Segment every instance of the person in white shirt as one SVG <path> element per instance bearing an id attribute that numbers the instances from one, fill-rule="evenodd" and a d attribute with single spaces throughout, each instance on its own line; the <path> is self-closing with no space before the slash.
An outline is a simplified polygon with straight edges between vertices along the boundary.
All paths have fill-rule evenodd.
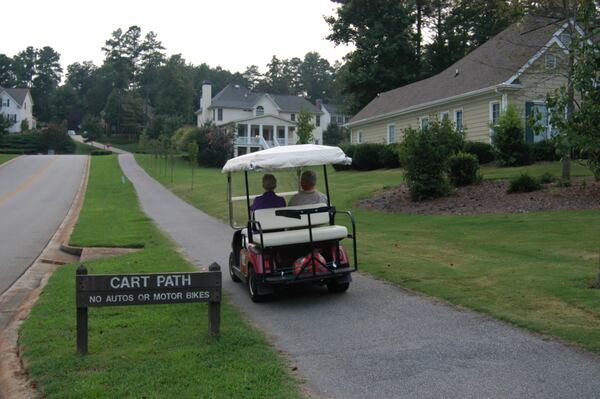
<path id="1" fill-rule="evenodd" d="M 314 204 L 322 203 L 327 204 L 327 197 L 323 194 L 315 189 L 317 179 L 316 172 L 308 170 L 302 173 L 300 182 L 301 190 L 290 199 L 288 206 L 294 206 Z"/>

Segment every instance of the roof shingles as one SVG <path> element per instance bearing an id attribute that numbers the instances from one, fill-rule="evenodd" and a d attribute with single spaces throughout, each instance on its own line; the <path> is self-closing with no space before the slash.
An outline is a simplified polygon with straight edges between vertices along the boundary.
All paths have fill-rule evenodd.
<path id="1" fill-rule="evenodd" d="M 495 86 L 507 81 L 513 75 L 536 53 L 548 43 L 552 36 L 561 26 L 562 22 L 547 18 L 534 18 L 530 17 L 519 23 L 515 23 L 440 73 L 429 78 L 406 85 L 380 94 L 350 120 L 350 124 L 394 112 L 398 112 L 411 107 Z"/>

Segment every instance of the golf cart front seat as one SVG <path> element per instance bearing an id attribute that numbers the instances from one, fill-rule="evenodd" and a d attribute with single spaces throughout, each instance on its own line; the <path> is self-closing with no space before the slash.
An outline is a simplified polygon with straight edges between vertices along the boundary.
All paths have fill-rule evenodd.
<path id="1" fill-rule="evenodd" d="M 263 247 L 270 247 L 306 243 L 310 243 L 310 232 L 308 228 L 308 215 L 303 215 L 298 219 L 276 215 L 276 210 L 303 209 L 308 209 L 326 207 L 326 204 L 313 204 L 300 206 L 280 208 L 261 209 L 254 212 L 254 221 L 258 222 L 262 233 L 262 243 L 260 234 L 256 232 L 252 234 L 252 242 Z M 329 212 L 319 212 L 311 215 L 312 235 L 313 242 L 325 241 L 342 239 L 348 237 L 348 232 L 346 226 L 333 225 L 329 225 Z M 245 228 L 242 235 L 247 237 L 247 232 Z"/>

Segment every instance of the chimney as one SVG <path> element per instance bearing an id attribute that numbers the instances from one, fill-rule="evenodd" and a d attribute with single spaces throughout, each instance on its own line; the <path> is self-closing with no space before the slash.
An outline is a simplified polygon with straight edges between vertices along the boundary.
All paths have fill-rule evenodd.
<path id="1" fill-rule="evenodd" d="M 315 101 L 315 105 L 318 110 L 321 110 L 322 108 L 322 99 L 316 99 Z"/>
<path id="2" fill-rule="evenodd" d="M 202 112 L 201 116 L 202 124 L 212 119 L 212 115 L 209 111 L 209 107 L 211 106 L 212 94 L 212 87 L 210 81 L 206 80 L 202 82 L 202 90 L 200 104 L 200 108 Z"/>

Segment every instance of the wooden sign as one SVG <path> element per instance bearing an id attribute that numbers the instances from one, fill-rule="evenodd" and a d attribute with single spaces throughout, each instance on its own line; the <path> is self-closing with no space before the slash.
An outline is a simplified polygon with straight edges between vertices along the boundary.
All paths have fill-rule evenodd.
<path id="1" fill-rule="evenodd" d="M 88 346 L 87 341 L 88 333 L 87 312 L 90 307 L 162 304 L 204 302 L 209 302 L 209 334 L 216 337 L 219 333 L 222 278 L 219 264 L 214 263 L 209 266 L 209 272 L 134 274 L 112 275 L 88 275 L 87 270 L 83 264 L 77 269 L 76 282 L 77 332 L 77 348 L 79 353 L 86 354 Z"/>

